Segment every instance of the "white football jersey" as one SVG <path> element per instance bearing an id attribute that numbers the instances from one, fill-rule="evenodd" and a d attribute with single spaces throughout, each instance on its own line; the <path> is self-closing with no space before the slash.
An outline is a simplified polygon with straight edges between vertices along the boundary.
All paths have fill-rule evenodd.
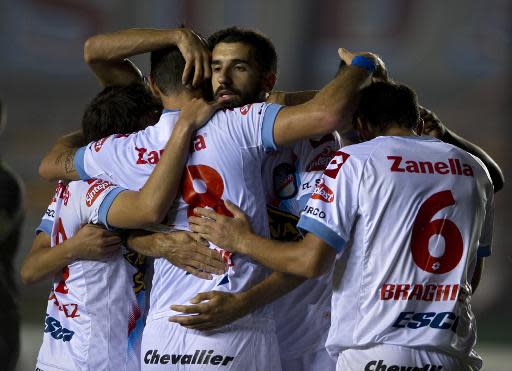
<path id="1" fill-rule="evenodd" d="M 480 361 L 473 349 L 476 337 L 475 319 L 470 307 L 471 291 L 470 283 L 478 255 L 484 256 L 490 253 L 493 212 L 493 188 L 486 170 L 480 160 L 458 148 L 430 137 L 380 137 L 364 143 L 346 147 L 339 151 L 327 167 L 320 183 L 305 208 L 298 227 L 312 233 L 343 254 L 337 261 L 334 274 L 334 284 L 332 323 L 327 343 L 328 351 L 335 356 L 344 349 L 371 346 L 377 344 L 389 344 L 437 350 L 478 365 Z"/>
<path id="2" fill-rule="evenodd" d="M 287 241 L 296 241 L 302 238 L 296 226 L 301 212 L 320 179 L 325 168 L 342 144 L 338 134 L 334 133 L 318 138 L 300 141 L 291 146 L 272 153 L 264 160 L 262 176 L 264 182 L 269 218 L 271 235 L 272 239 Z M 276 322 L 276 330 L 280 347 L 281 358 L 285 360 L 297 358 L 309 352 L 316 351 L 325 347 L 325 342 L 330 325 L 331 296 L 332 292 L 332 277 L 331 272 L 318 278 L 307 280 L 291 292 L 276 301 L 274 310 Z"/>
<path id="3" fill-rule="evenodd" d="M 55 279 L 48 301 L 43 341 L 37 360 L 37 366 L 45 371 L 58 370 L 140 370 L 140 346 L 143 326 L 144 294 L 145 290 L 143 280 L 144 258 L 137 253 L 124 249 L 122 254 L 103 261 L 77 260 L 65 267 Z M 70 238 L 86 223 L 106 225 L 106 215 L 114 199 L 124 189 L 102 180 L 93 179 L 88 181 L 71 182 L 68 186 L 59 182 L 55 196 L 47 210 L 37 231 L 42 231 L 50 235 L 52 248 L 59 248 L 59 244 Z"/>
<path id="4" fill-rule="evenodd" d="M 261 166 L 266 150 L 276 149 L 273 139 L 273 128 L 275 117 L 282 106 L 258 103 L 234 109 L 217 112 L 204 127 L 198 130 L 191 146 L 191 150 L 182 179 L 181 195 L 170 211 L 168 223 L 175 229 L 188 230 L 188 216 L 192 215 L 194 207 L 209 207 L 220 213 L 230 214 L 224 205 L 224 200 L 228 199 L 240 207 L 248 216 L 256 233 L 265 236 L 269 235 L 267 218 L 261 178 Z M 140 189 L 158 162 L 179 115 L 179 111 L 165 110 L 158 123 L 139 132 L 124 136 L 112 136 L 80 149 L 75 157 L 75 165 L 82 178 L 97 177 L 111 181 L 129 189 Z M 215 290 L 236 292 L 248 289 L 268 275 L 269 270 L 244 256 L 224 254 L 230 266 L 228 272 L 211 280 L 200 279 L 181 270 L 164 259 L 155 259 L 149 318 L 167 317 L 176 313 L 169 309 L 170 304 L 187 304 L 197 293 Z"/>

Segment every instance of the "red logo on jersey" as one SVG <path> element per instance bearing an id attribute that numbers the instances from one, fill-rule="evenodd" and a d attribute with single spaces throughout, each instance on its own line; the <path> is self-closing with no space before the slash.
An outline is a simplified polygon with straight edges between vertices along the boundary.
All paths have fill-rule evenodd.
<path id="1" fill-rule="evenodd" d="M 136 164 L 140 165 L 143 164 L 150 164 L 154 165 L 158 164 L 159 160 L 162 155 L 164 150 L 162 149 L 158 151 L 156 150 L 149 151 L 145 148 L 141 148 L 135 147 L 135 149 L 137 152 L 137 159 Z"/>
<path id="2" fill-rule="evenodd" d="M 250 104 L 246 105 L 240 108 L 240 113 L 243 115 L 247 115 L 250 110 L 250 109 L 252 105 L 253 104 Z"/>
<path id="3" fill-rule="evenodd" d="M 464 297 L 465 293 L 464 294 L 465 289 L 458 284 L 440 284 L 434 283 L 430 284 L 396 283 L 394 284 L 386 283 L 381 286 L 379 293 L 380 300 L 389 300 L 398 301 L 402 300 L 407 301 L 415 300 L 420 301 L 454 301 L 460 299 L 460 296 Z"/>
<path id="4" fill-rule="evenodd" d="M 205 137 L 202 135 L 198 134 L 194 139 L 192 144 L 192 148 L 191 150 L 192 152 L 196 152 L 207 148 L 205 140 Z"/>
<path id="5" fill-rule="evenodd" d="M 309 140 L 312 147 L 315 148 L 319 147 L 321 145 L 328 142 L 334 141 L 334 137 L 333 134 L 329 133 L 330 134 L 327 134 L 318 140 L 312 139 Z"/>
<path id="6" fill-rule="evenodd" d="M 96 180 L 93 184 L 88 190 L 86 196 L 86 206 L 91 207 L 100 194 L 104 192 L 107 189 L 113 185 L 110 182 L 101 180 Z"/>
<path id="7" fill-rule="evenodd" d="M 96 153 L 100 151 L 102 147 L 105 142 L 109 137 L 105 137 L 93 143 L 93 145 L 92 145 Z"/>
<path id="8" fill-rule="evenodd" d="M 321 179 L 320 182 L 315 189 L 311 197 L 313 199 L 317 199 L 324 202 L 329 203 L 333 202 L 334 200 L 334 194 L 332 190 L 325 184 L 323 179 Z"/>
<path id="9" fill-rule="evenodd" d="M 308 165 L 306 169 L 306 171 L 310 172 L 315 171 L 324 171 L 331 160 L 335 155 L 335 153 L 336 153 L 332 147 L 328 146 L 328 147 L 324 148 L 322 152 L 313 159 Z"/>
<path id="10" fill-rule="evenodd" d="M 55 194 L 51 201 L 51 203 L 52 203 L 56 202 L 57 198 L 63 199 L 64 205 L 67 205 L 70 195 L 70 193 L 67 185 L 60 181 L 59 181 L 57 185 Z"/>
<path id="11" fill-rule="evenodd" d="M 334 179 L 336 178 L 340 169 L 350 156 L 350 155 L 340 150 L 338 150 L 335 154 L 334 158 L 330 161 L 326 168 L 324 172 L 324 175 Z"/>
<path id="12" fill-rule="evenodd" d="M 387 156 L 388 160 L 392 161 L 390 168 L 390 172 L 402 172 L 422 174 L 459 175 L 470 176 L 474 176 L 473 170 L 471 166 L 467 164 L 462 164 L 459 159 L 448 159 L 448 163 L 439 161 L 434 163 L 427 161 L 403 160 L 403 157 L 399 156 Z"/>

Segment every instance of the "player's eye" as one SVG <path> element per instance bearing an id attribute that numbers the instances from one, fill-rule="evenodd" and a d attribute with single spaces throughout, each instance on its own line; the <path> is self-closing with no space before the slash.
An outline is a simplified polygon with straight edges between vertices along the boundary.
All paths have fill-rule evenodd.
<path id="1" fill-rule="evenodd" d="M 235 65 L 234 69 L 239 72 L 243 72 L 247 70 L 246 66 L 244 65 Z"/>
<path id="2" fill-rule="evenodd" d="M 214 72 L 218 72 L 216 73 L 220 72 L 221 68 L 220 66 L 212 66 L 212 71 Z"/>

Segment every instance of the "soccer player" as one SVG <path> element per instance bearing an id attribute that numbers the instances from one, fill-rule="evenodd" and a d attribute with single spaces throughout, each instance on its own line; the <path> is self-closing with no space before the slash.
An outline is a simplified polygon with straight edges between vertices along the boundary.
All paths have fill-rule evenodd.
<path id="1" fill-rule="evenodd" d="M 334 369 L 335 365 L 325 351 L 325 342 L 330 324 L 330 296 L 332 291 L 331 274 L 325 274 L 320 277 L 306 282 L 276 303 L 276 326 L 283 369 L 296 370 L 323 370 Z M 291 241 L 298 239 L 295 229 L 296 219 L 304 205 L 296 199 L 309 197 L 321 173 L 339 145 L 334 140 L 333 136 L 327 136 L 316 140 L 307 140 L 294 144 L 292 149 L 281 149 L 268 157 L 263 166 L 262 174 L 269 213 L 272 238 Z M 230 107 L 263 100 L 275 81 L 275 64 L 267 61 L 276 59 L 263 57 L 271 54 L 270 41 L 251 31 L 234 27 L 216 32 L 209 39 L 212 50 L 212 84 L 215 95 L 225 106 Z M 179 306 L 174 307 L 192 315 L 188 317 L 180 316 L 172 319 L 190 328 L 205 328 L 222 323 L 236 317 L 225 295 L 222 301 L 214 301 L 220 293 L 199 294 L 195 302 L 205 299 L 211 300 L 187 307 Z M 476 155 L 485 163 L 492 175 L 495 190 L 501 188 L 503 181 L 501 171 L 494 161 L 482 150 L 451 132 L 431 114 L 426 116 L 427 110 L 423 109 L 429 132 L 436 130 L 443 141 L 447 141 Z M 246 313 L 239 301 L 233 298 L 234 306 L 242 313 Z M 277 279 L 269 290 L 278 290 L 279 284 Z M 306 92 L 299 95 L 311 98 L 314 92 Z M 257 297 L 248 301 L 253 307 L 258 301 Z M 246 299 L 250 296 L 250 290 L 244 294 Z"/>
<path id="2" fill-rule="evenodd" d="M 262 101 L 275 83 L 277 59 L 274 47 L 270 41 L 256 32 L 234 28 L 216 32 L 209 40 L 214 49 L 214 78 L 212 82 L 218 97 L 227 108 Z M 316 179 L 339 145 L 332 134 L 318 140 L 304 141 L 294 147 L 295 151 L 281 150 L 271 155 L 263 166 L 266 198 L 271 214 L 273 236 L 277 238 L 289 238 L 296 239 L 299 235 L 295 227 L 300 209 L 295 199 L 301 195 L 311 193 Z M 300 291 L 286 297 L 279 306 L 281 317 L 277 327 L 281 353 L 287 359 L 283 363 L 288 369 L 297 370 L 303 358 L 310 361 L 301 367 L 312 371 L 313 364 L 320 370 L 333 369 L 335 365 L 325 351 L 324 343 L 329 324 L 330 290 L 330 279 L 327 275 L 316 282 L 312 279 Z M 114 76 L 122 81 L 140 80 L 140 72 L 124 58 L 137 51 L 174 42 L 184 54 L 204 55 L 188 51 L 203 47 L 187 29 L 171 30 L 128 30 L 110 34 L 94 36 L 86 42 L 84 50 L 85 59 L 103 84 L 112 84 Z M 290 276 L 275 273 L 243 294 L 243 299 L 223 292 L 209 292 L 204 299 L 208 299 L 206 309 L 212 308 L 223 315 L 209 316 L 212 320 L 207 326 L 211 328 L 219 327 L 233 321 L 279 297 L 303 281 L 294 277 L 295 284 L 291 283 Z M 130 237 L 130 247 L 147 248 L 155 244 L 152 240 L 141 244 L 142 238 Z M 278 100 L 290 102 L 290 96 L 281 94 Z M 289 354 L 302 358 L 298 363 L 290 359 Z M 197 320 L 209 315 L 208 311 L 203 311 Z M 279 189 L 290 180 L 287 190 Z M 311 320 L 320 312 L 320 320 Z M 301 338 L 301 342 L 291 341 L 294 337 Z M 294 167 L 303 170 L 295 174 Z M 226 99 L 225 93 L 229 93 L 231 99 Z M 129 42 L 136 37 L 138 42 Z M 288 320 L 291 314 L 295 321 Z M 134 240 L 138 241 L 138 246 L 134 246 Z M 308 319 L 313 322 L 308 327 Z M 271 98 L 276 101 L 275 93 Z M 189 64 L 197 64 L 192 60 Z M 274 233 L 281 230 L 280 235 Z"/>
<path id="3" fill-rule="evenodd" d="M 435 370 L 479 370 L 482 362 L 473 349 L 476 339 L 475 319 L 470 306 L 471 295 L 478 283 L 473 277 L 479 270 L 481 258 L 490 254 L 493 213 L 493 188 L 488 172 L 479 159 L 458 148 L 427 136 L 420 136 L 422 123 L 414 92 L 404 85 L 380 82 L 363 89 L 357 117 L 358 130 L 366 142 L 343 148 L 329 164 L 320 183 L 304 210 L 298 226 L 307 233 L 303 241 L 296 243 L 279 243 L 255 235 L 242 213 L 229 202 L 225 205 L 236 217 L 228 218 L 206 209 L 196 209 L 195 213 L 201 217 L 190 217 L 191 227 L 205 238 L 230 251 L 243 253 L 276 270 L 311 277 L 319 275 L 332 265 L 337 255 L 333 301 L 333 317 L 327 345 L 329 352 L 338 358 L 337 369 L 342 370 L 393 368 L 411 368 Z"/>
<path id="4" fill-rule="evenodd" d="M 302 140 L 286 148 L 280 148 L 265 158 L 262 169 L 262 175 L 272 238 L 283 240 L 294 241 L 300 238 L 296 225 L 302 206 L 300 200 L 306 202 L 313 190 L 315 182 L 319 179 L 325 167 L 341 144 L 336 134 L 328 134 L 322 137 Z M 274 314 L 282 368 L 286 370 L 319 370 L 323 371 L 334 370 L 335 364 L 325 350 L 325 342 L 330 322 L 331 274 L 326 274 L 321 277 L 305 282 L 274 303 Z M 215 32 L 208 40 L 212 51 L 212 86 L 215 98 L 227 107 L 235 107 L 246 104 L 264 101 L 273 88 L 277 72 L 277 56 L 271 41 L 260 34 L 251 30 L 233 27 Z M 178 317 L 174 320 L 190 327 L 203 320 L 204 316 Z M 183 308 L 188 313 L 201 316 L 203 308 L 200 303 L 198 307 Z M 269 280 L 274 280 L 271 290 L 279 290 L 279 275 L 275 272 Z M 214 309 L 217 313 L 224 310 L 218 307 Z M 255 298 L 249 302 L 253 303 L 259 299 Z"/>
<path id="5" fill-rule="evenodd" d="M 264 149 L 293 142 L 304 137 L 325 134 L 338 127 L 349 110 L 361 85 L 366 83 L 370 74 L 367 69 L 375 68 L 373 56 L 357 58 L 355 64 L 363 62 L 364 67 L 350 66 L 307 105 L 283 108 L 274 105 L 256 104 L 249 108 L 220 112 L 197 135 L 188 164 L 182 189 L 182 198 L 172 224 L 187 228 L 187 210 L 198 204 L 210 205 L 214 208 L 222 204 L 219 199 L 236 195 L 237 201 L 251 213 L 261 232 L 266 234 L 265 215 L 261 198 L 251 196 L 261 192 L 260 167 Z M 187 294 L 215 289 L 235 292 L 243 290 L 263 278 L 266 273 L 250 261 L 235 257 L 228 275 L 219 277 L 213 284 L 180 274 L 166 262 L 157 258 L 151 298 L 151 308 L 143 339 L 143 361 L 148 369 L 162 367 L 170 363 L 191 364 L 211 364 L 224 363 L 232 369 L 251 366 L 272 369 L 279 366 L 275 344 L 264 311 L 256 312 L 237 322 L 206 337 L 199 332 L 190 331 L 175 325 L 162 325 L 173 312 L 168 309 L 169 304 L 185 302 Z M 158 160 L 161 144 L 157 136 L 147 132 L 125 138 L 109 138 L 104 143 L 101 151 L 93 153 L 90 145 L 78 151 L 74 159 L 80 174 L 116 178 L 121 185 L 130 183 L 130 188 L 136 188 Z M 169 75 L 171 66 L 184 59 L 173 57 L 174 50 L 152 53 L 152 86 L 167 109 L 177 108 L 196 91 L 183 90 L 181 83 L 181 68 Z M 165 111 L 157 126 L 161 130 L 169 130 L 166 123 L 176 119 L 177 113 Z M 259 344 L 266 356 L 254 361 L 252 357 L 254 343 Z M 303 124 L 296 124 L 299 116 Z M 119 169 L 122 162 L 124 173 Z"/>
<path id="6" fill-rule="evenodd" d="M 34 282 L 62 270 L 62 278 L 55 281 L 49 300 L 45 329 L 45 337 L 39 354 L 37 367 L 43 370 L 64 369 L 110 369 L 114 367 L 129 370 L 140 370 L 140 343 L 144 305 L 143 260 L 136 254 L 125 249 L 122 255 L 118 254 L 120 237 L 104 235 L 99 227 L 87 226 L 79 230 L 80 226 L 85 223 L 101 224 L 107 227 L 128 228 L 143 227 L 160 221 L 176 195 L 183 164 L 186 158 L 192 133 L 206 121 L 213 112 L 214 107 L 193 99 L 185 108 L 175 126 L 159 165 L 139 192 L 127 191 L 108 182 L 94 179 L 89 181 L 72 182 L 67 186 L 59 182 L 55 196 L 39 229 L 45 233 L 40 233 L 22 268 L 22 278 L 27 282 Z M 148 124 L 144 115 L 151 111 L 154 100 L 143 85 L 133 85 L 125 87 L 105 89 L 87 109 L 85 116 L 100 109 L 105 113 L 104 98 L 109 101 L 111 111 L 119 100 L 120 96 L 124 96 L 126 115 L 121 115 L 114 125 L 101 125 L 84 119 L 84 135 L 87 140 L 100 139 L 115 132 L 130 132 Z M 52 249 L 48 248 L 46 240 L 51 238 Z M 129 101 L 134 95 L 138 99 Z"/>
<path id="7" fill-rule="evenodd" d="M 13 268 L 13 262 L 17 248 L 24 214 L 23 209 L 23 188 L 21 180 L 6 166 L 0 158 L 0 272 L 0 291 L 4 294 L 0 307 L 0 361 L 6 371 L 14 371 L 17 362 L 19 353 L 19 316 L 17 304 L 17 292 Z M 6 120 L 6 109 L 0 100 L 0 135 L 4 129 Z"/>

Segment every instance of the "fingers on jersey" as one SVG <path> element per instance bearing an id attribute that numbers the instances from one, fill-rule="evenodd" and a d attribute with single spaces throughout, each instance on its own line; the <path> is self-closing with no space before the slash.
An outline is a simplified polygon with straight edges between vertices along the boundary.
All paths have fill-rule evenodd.
<path id="1" fill-rule="evenodd" d="M 189 315 L 181 315 L 170 317 L 168 321 L 180 324 L 181 326 L 197 330 L 211 330 L 225 325 L 240 317 L 236 316 L 225 315 L 226 313 L 239 312 L 235 294 L 215 291 L 196 294 L 190 301 L 193 305 L 172 305 L 170 308 L 175 311 Z"/>
<path id="2" fill-rule="evenodd" d="M 246 220 L 247 220 L 247 218 L 244 212 L 236 205 L 230 201 L 226 199 L 224 202 L 225 205 L 228 210 L 232 213 L 235 218 L 240 218 Z"/>
<path id="3" fill-rule="evenodd" d="M 189 244 L 186 249 L 180 249 L 167 256 L 163 255 L 170 262 L 176 266 L 192 274 L 197 277 L 205 279 L 212 279 L 211 273 L 219 275 L 225 273 L 227 269 L 226 264 L 219 253 L 215 250 L 207 248 L 205 246 L 197 244 Z"/>
<path id="4" fill-rule="evenodd" d="M 188 234 L 194 241 L 203 246 L 208 247 L 210 245 L 208 241 L 203 238 L 197 233 L 188 233 Z"/>

